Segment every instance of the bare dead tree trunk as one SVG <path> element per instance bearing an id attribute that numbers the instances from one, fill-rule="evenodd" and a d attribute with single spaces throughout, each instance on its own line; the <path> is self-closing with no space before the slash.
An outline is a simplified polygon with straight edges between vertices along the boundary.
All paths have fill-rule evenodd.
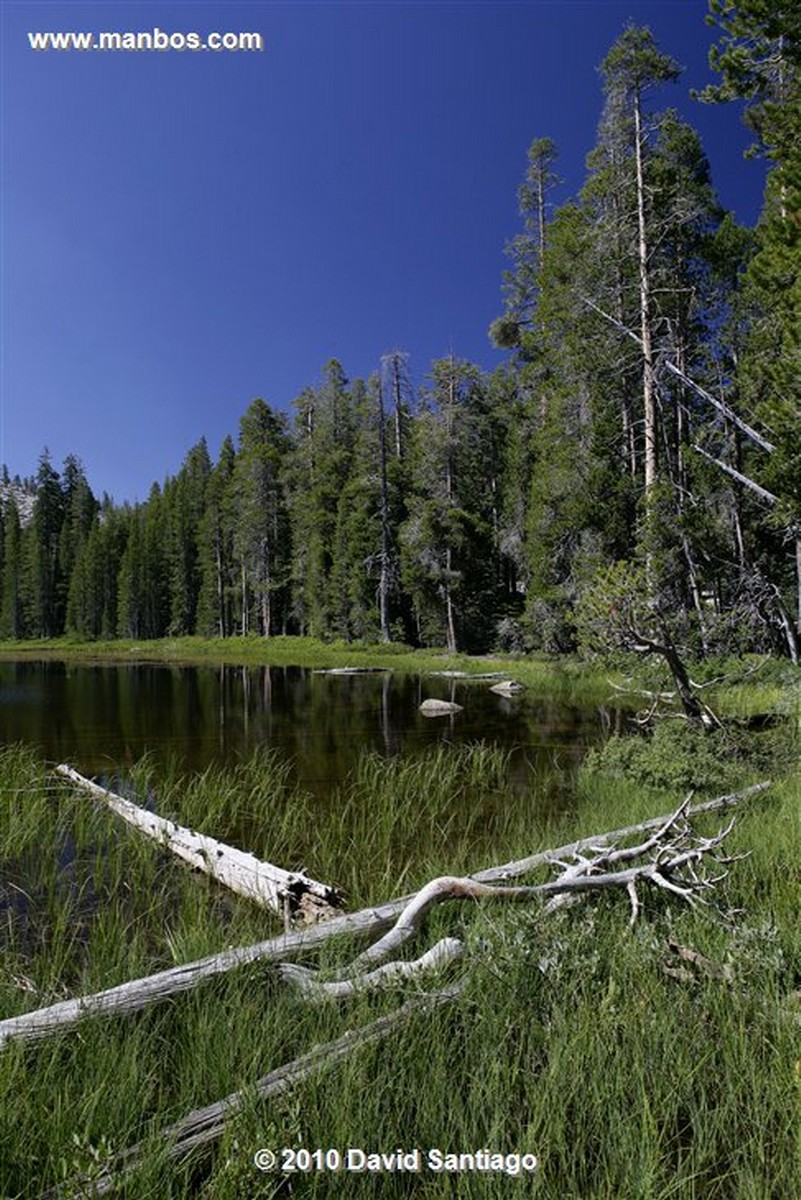
<path id="1" fill-rule="evenodd" d="M 641 336 L 643 365 L 644 453 L 646 509 L 649 509 L 649 497 L 657 480 L 657 420 L 655 372 L 652 339 L 649 252 L 645 205 L 645 186 L 644 182 L 642 114 L 640 96 L 637 90 L 634 100 L 635 152 L 637 191 L 638 229 L 638 248 Z"/>
<path id="2" fill-rule="evenodd" d="M 249 617 L 247 580 L 245 567 L 243 562 L 241 569 L 241 587 L 242 591 L 241 604 L 241 633 L 244 638 L 249 632 Z"/>
<path id="3" fill-rule="evenodd" d="M 448 386 L 448 396 L 446 416 L 446 496 L 448 509 L 452 509 L 454 490 L 452 450 L 454 410 L 455 404 L 455 385 L 453 357 L 451 356 L 451 370 Z M 457 648 L 456 629 L 451 587 L 453 565 L 452 548 L 449 543 L 446 549 L 446 562 L 444 590 L 446 613 L 446 641 L 448 652 L 456 653 Z"/>
<path id="4" fill-rule="evenodd" d="M 386 439 L 384 404 L 382 384 L 379 379 L 377 390 L 378 411 L 380 470 L 380 569 L 378 594 L 379 598 L 379 615 L 380 635 L 382 642 L 389 642 L 391 638 L 389 616 L 390 568 L 389 502 L 388 493 Z"/>
<path id="5" fill-rule="evenodd" d="M 394 407 L 395 454 L 399 461 L 402 457 L 403 450 L 402 441 L 402 394 L 399 356 L 395 353 L 392 364 L 393 372 Z"/>
<path id="6" fill-rule="evenodd" d="M 65 763 L 56 767 L 57 773 L 97 799 L 128 824 L 197 870 L 201 871 L 238 894 L 272 910 L 287 921 L 294 920 L 310 923 L 330 918 L 342 905 L 342 897 L 335 888 L 310 878 L 302 872 L 290 872 L 211 837 L 183 827 L 135 804 L 86 778 Z"/>

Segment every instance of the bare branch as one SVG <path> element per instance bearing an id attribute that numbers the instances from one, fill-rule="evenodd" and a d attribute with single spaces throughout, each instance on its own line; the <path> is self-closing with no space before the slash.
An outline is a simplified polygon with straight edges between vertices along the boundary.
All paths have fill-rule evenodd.
<path id="1" fill-rule="evenodd" d="M 697 444 L 693 442 L 693 449 L 702 456 L 733 478 L 747 487 L 769 504 L 778 503 L 778 497 L 751 479 L 735 469 L 707 452 Z"/>

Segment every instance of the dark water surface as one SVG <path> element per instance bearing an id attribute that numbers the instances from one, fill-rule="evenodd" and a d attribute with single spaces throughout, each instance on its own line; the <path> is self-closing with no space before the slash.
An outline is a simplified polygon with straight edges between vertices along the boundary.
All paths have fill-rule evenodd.
<path id="1" fill-rule="evenodd" d="M 325 792 L 345 778 L 357 755 L 365 749 L 389 755 L 414 753 L 443 740 L 454 743 L 481 741 L 512 750 L 513 775 L 520 781 L 532 770 L 572 771 L 589 745 L 603 737 L 610 719 L 609 710 L 577 707 L 527 692 L 508 700 L 490 692 L 490 681 L 458 681 L 402 674 L 328 675 L 297 667 L 184 666 L 156 664 L 97 665 L 28 660 L 0 663 L 0 743 L 33 743 L 49 761 L 66 761 L 90 776 L 121 772 L 147 752 L 158 762 L 176 760 L 188 772 L 246 757 L 257 747 L 271 746 L 292 763 L 297 781 L 316 793 Z M 456 700 L 465 710 L 455 716 L 427 718 L 417 710 L 427 697 Z"/>

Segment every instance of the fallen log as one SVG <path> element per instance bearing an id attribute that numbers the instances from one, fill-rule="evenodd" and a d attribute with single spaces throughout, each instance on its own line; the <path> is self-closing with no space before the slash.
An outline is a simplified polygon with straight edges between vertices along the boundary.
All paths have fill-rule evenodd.
<path id="1" fill-rule="evenodd" d="M 452 1003 L 464 988 L 462 982 L 441 991 L 410 999 L 393 1013 L 378 1018 L 362 1028 L 348 1031 L 336 1040 L 315 1047 L 298 1058 L 274 1070 L 251 1087 L 233 1093 L 221 1100 L 194 1111 L 160 1133 L 165 1155 L 170 1160 L 179 1160 L 195 1150 L 216 1140 L 223 1134 L 227 1122 L 245 1104 L 251 1102 L 254 1093 L 263 1100 L 282 1093 L 308 1078 L 335 1065 L 358 1049 L 381 1039 L 403 1026 L 415 1015 Z M 39 1200 L 64 1200 L 68 1197 L 98 1196 L 107 1195 L 125 1182 L 148 1152 L 152 1151 L 153 1143 L 151 1139 L 124 1150 L 112 1165 L 88 1181 L 75 1181 L 68 1192 L 63 1185 L 42 1194 Z"/>
<path id="2" fill-rule="evenodd" d="M 312 669 L 312 675 L 333 675 L 345 676 L 380 673 L 392 673 L 393 667 L 373 666 L 345 666 L 343 667 Z"/>
<path id="3" fill-rule="evenodd" d="M 213 838 L 188 829 L 143 808 L 84 777 L 65 763 L 55 767 L 59 774 L 104 803 L 112 811 L 132 826 L 196 869 L 205 873 L 234 892 L 264 907 L 270 908 L 288 922 L 312 923 L 327 919 L 342 906 L 342 899 L 336 889 L 312 879 L 301 872 L 290 872 Z"/>
<path id="4" fill-rule="evenodd" d="M 493 672 L 469 672 L 462 670 L 436 670 L 426 672 L 427 677 L 433 677 L 449 679 L 456 679 L 468 682 L 473 681 L 483 681 L 493 679 L 501 679 L 504 677 L 502 672 L 497 671 Z"/>
<path id="5" fill-rule="evenodd" d="M 0 1021 L 0 1049 L 12 1038 L 27 1041 L 39 1040 L 58 1030 L 76 1026 L 84 1017 L 126 1014 L 191 989 L 209 978 L 257 961 L 281 960 L 314 948 L 335 936 L 347 935 L 356 936 L 380 934 L 391 926 L 416 894 L 410 894 L 381 905 L 338 916 L 308 929 L 294 931 L 251 946 L 234 948 L 87 996 L 77 997 Z M 519 877 L 558 860 L 661 827 L 669 818 L 663 815 L 631 826 L 586 837 L 565 845 L 476 873 L 470 878 L 475 882 L 486 883 Z M 771 783 L 763 782 L 734 793 L 729 793 L 688 808 L 685 815 L 690 816 L 726 809 L 767 789 Z"/>

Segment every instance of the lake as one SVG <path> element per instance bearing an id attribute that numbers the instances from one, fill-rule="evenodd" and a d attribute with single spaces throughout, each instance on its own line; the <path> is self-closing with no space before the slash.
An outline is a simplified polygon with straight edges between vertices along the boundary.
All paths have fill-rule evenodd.
<path id="1" fill-rule="evenodd" d="M 491 693 L 489 680 L 460 680 L 386 672 L 352 675 L 326 674 L 299 667 L 191 666 L 135 663 L 119 665 L 27 660 L 0 663 L 0 743 L 24 742 L 36 746 L 49 761 L 68 762 L 86 775 L 120 775 L 147 752 L 157 763 L 173 761 L 189 772 L 247 757 L 256 747 L 271 747 L 291 763 L 296 781 L 315 794 L 327 793 L 347 776 L 356 756 L 365 749 L 385 755 L 414 754 L 440 742 L 460 743 L 482 741 L 511 751 L 513 784 L 521 785 L 533 770 L 571 774 L 589 746 L 600 739 L 621 714 L 605 708 L 581 707 L 528 691 L 509 699 Z M 418 711 L 421 701 L 430 697 L 457 701 L 464 710 L 452 716 L 427 718 Z"/>

